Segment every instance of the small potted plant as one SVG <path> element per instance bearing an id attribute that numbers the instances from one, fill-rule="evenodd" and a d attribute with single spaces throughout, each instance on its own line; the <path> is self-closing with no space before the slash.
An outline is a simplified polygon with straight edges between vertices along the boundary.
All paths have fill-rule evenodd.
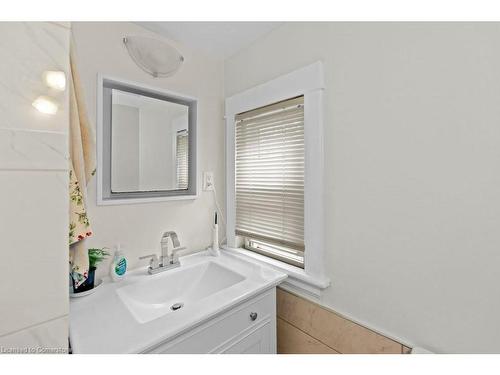
<path id="1" fill-rule="evenodd" d="M 94 288 L 95 274 L 96 269 L 98 264 L 110 255 L 106 248 L 92 248 L 88 250 L 89 262 L 89 270 L 87 279 L 77 288 L 73 287 L 74 292 L 78 293 L 93 289 Z"/>

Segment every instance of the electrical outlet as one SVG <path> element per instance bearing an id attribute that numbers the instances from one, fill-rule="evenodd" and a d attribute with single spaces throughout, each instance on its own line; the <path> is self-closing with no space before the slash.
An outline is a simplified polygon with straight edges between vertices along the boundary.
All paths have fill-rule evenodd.
<path id="1" fill-rule="evenodd" d="M 213 191 L 214 189 L 214 177 L 213 172 L 204 172 L 203 175 L 203 190 L 206 191 Z"/>

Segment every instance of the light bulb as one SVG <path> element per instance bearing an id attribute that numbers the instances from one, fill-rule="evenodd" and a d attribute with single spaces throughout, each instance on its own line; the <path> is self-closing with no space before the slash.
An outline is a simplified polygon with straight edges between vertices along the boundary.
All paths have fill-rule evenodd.
<path id="1" fill-rule="evenodd" d="M 39 112 L 47 114 L 53 114 L 57 113 L 58 109 L 58 106 L 56 102 L 51 98 L 47 96 L 39 96 L 32 104 L 34 108 L 36 108 Z"/>
<path id="2" fill-rule="evenodd" d="M 66 86 L 66 77 L 64 72 L 62 71 L 46 71 L 43 75 L 43 79 L 46 85 L 49 87 L 59 91 L 64 91 Z"/>

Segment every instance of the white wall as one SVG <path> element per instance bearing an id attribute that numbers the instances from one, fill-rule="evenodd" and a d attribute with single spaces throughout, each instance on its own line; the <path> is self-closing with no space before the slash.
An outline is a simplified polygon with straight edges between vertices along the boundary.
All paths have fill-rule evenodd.
<path id="1" fill-rule="evenodd" d="M 68 281 L 68 137 L 69 122 L 68 91 L 62 93 L 51 92 L 42 81 L 42 73 L 47 70 L 61 70 L 69 73 L 69 25 L 50 23 L 11 23 L 1 22 L 0 27 L 0 116 L 0 345 L 3 351 L 29 348 L 38 354 L 47 348 L 67 349 Z M 52 116 L 38 112 L 31 104 L 38 96 L 50 94 L 60 105 L 58 113 Z"/>
<path id="2" fill-rule="evenodd" d="M 419 345 L 438 352 L 500 352 L 500 191 L 500 24 L 418 23 L 300 23 L 283 25 L 225 63 L 225 95 L 228 96 L 318 60 L 324 60 L 326 81 L 326 127 L 325 131 L 327 268 L 332 284 L 321 299 L 321 303 L 368 326 L 411 345 Z"/>
<path id="3" fill-rule="evenodd" d="M 216 62 L 205 56 L 198 54 L 172 42 L 185 57 L 185 61 L 179 72 L 169 78 L 153 78 L 145 73 L 133 63 L 122 43 L 122 38 L 127 35 L 150 35 L 157 36 L 134 24 L 128 23 L 82 23 L 74 22 L 73 29 L 80 71 L 90 118 L 95 124 L 96 112 L 96 87 L 97 73 L 142 83 L 198 98 L 198 173 L 199 199 L 156 203 L 113 206 L 96 206 L 96 188 L 94 179 L 89 185 L 89 213 L 94 235 L 87 240 L 87 246 L 112 246 L 117 243 L 123 243 L 131 268 L 148 263 L 136 259 L 141 255 L 150 254 L 153 249 L 159 252 L 160 237 L 165 230 L 176 230 L 182 246 L 188 246 L 189 250 L 199 250 L 209 245 L 211 241 L 211 222 L 215 208 L 212 193 L 201 191 L 201 172 L 209 170 L 214 172 L 219 200 L 222 204 L 224 196 L 223 178 L 224 154 L 223 106 L 223 63 Z M 100 276 L 107 272 L 108 262 L 96 270 Z"/>

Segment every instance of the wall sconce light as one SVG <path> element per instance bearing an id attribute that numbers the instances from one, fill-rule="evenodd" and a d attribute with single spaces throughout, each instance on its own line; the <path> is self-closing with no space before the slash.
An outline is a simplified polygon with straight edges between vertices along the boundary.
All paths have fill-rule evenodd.
<path id="1" fill-rule="evenodd" d="M 53 115 L 53 114 L 57 113 L 58 109 L 58 106 L 56 102 L 51 98 L 47 96 L 39 96 L 34 102 L 33 100 L 32 106 L 42 113 L 49 114 Z"/>
<path id="2" fill-rule="evenodd" d="M 66 86 L 66 77 L 64 72 L 62 71 L 47 71 L 43 73 L 43 80 L 48 87 L 59 91 L 64 91 Z"/>
<path id="3" fill-rule="evenodd" d="M 176 73 L 180 68 L 185 58 L 173 47 L 166 43 L 160 40 L 144 36 L 127 36 L 123 38 L 123 42 L 132 60 L 143 70 L 147 73 L 156 78 L 161 77 L 168 77 Z"/>

